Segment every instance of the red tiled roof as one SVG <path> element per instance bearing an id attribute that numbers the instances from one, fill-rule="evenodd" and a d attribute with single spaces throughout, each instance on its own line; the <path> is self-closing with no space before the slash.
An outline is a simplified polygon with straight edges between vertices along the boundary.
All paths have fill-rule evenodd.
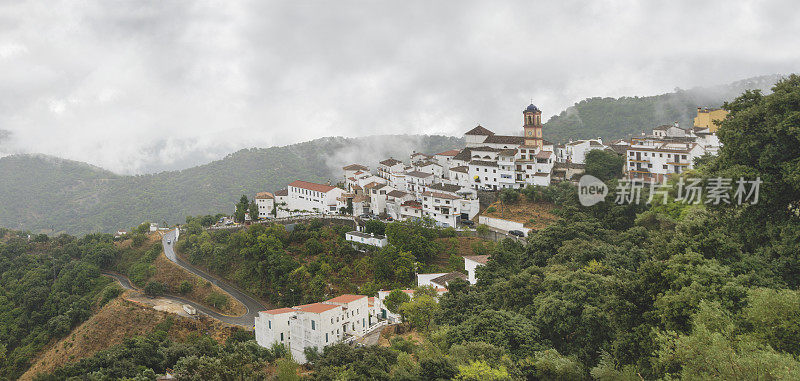
<path id="1" fill-rule="evenodd" d="M 343 170 L 360 170 L 367 171 L 368 169 L 367 167 L 359 164 L 353 164 L 343 167 Z"/>
<path id="2" fill-rule="evenodd" d="M 331 190 L 335 188 L 335 187 L 328 185 L 315 183 L 299 180 L 289 183 L 289 186 L 315 191 L 326 193 Z"/>
<path id="3" fill-rule="evenodd" d="M 552 153 L 552 151 L 540 151 L 534 156 L 538 159 L 545 159 L 549 158 Z"/>
<path id="4" fill-rule="evenodd" d="M 450 199 L 452 200 L 456 199 L 460 199 L 460 197 L 438 192 L 433 192 L 427 191 L 422 193 L 423 196 L 430 196 L 436 198 Z"/>
<path id="5" fill-rule="evenodd" d="M 477 255 L 473 256 L 465 256 L 462 258 L 467 259 L 483 264 L 486 264 L 488 261 L 490 257 L 489 255 Z"/>
<path id="6" fill-rule="evenodd" d="M 268 192 L 260 192 L 256 194 L 255 199 L 273 199 L 274 197 L 274 195 L 272 193 Z"/>
<path id="7" fill-rule="evenodd" d="M 454 156 L 456 155 L 461 151 L 457 149 L 453 149 L 451 150 L 446 151 L 439 153 L 435 154 L 437 155 L 444 156 Z"/>
<path id="8" fill-rule="evenodd" d="M 485 128 L 480 125 L 479 125 L 465 133 L 465 135 L 477 135 L 490 136 L 495 134 L 491 131 Z"/>
<path id="9" fill-rule="evenodd" d="M 395 166 L 393 165 L 401 164 L 402 162 L 392 158 L 388 159 L 387 159 L 380 162 L 380 164 L 390 167 Z"/>
<path id="10" fill-rule="evenodd" d="M 400 205 L 402 206 L 406 206 L 411 207 L 416 209 L 420 209 L 422 204 L 416 201 L 410 200 L 409 201 L 406 201 Z"/>
<path id="11" fill-rule="evenodd" d="M 363 295 L 344 294 L 328 300 L 324 302 L 327 303 L 349 303 L 363 298 L 367 298 L 367 296 Z"/>
<path id="12" fill-rule="evenodd" d="M 318 314 L 339 307 L 339 305 L 328 304 L 322 303 L 312 303 L 314 304 L 309 304 L 298 306 L 293 307 L 294 309 L 301 310 L 305 312 L 314 313 Z"/>
<path id="13" fill-rule="evenodd" d="M 274 194 L 277 196 L 288 196 L 288 189 L 283 189 L 278 191 Z"/>
<path id="14" fill-rule="evenodd" d="M 280 308 L 276 309 L 261 311 L 262 312 L 273 315 L 286 313 L 289 312 L 295 312 L 296 310 L 292 308 Z"/>

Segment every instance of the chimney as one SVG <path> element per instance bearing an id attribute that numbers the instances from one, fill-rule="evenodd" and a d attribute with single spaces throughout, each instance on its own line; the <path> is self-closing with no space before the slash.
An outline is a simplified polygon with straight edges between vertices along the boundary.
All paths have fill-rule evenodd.
<path id="1" fill-rule="evenodd" d="M 677 121 L 674 122 L 674 127 L 677 127 L 675 128 L 679 127 L 679 122 Z"/>
<path id="2" fill-rule="evenodd" d="M 699 114 L 702 110 L 702 108 L 701 107 L 697 107 L 697 111 Z"/>

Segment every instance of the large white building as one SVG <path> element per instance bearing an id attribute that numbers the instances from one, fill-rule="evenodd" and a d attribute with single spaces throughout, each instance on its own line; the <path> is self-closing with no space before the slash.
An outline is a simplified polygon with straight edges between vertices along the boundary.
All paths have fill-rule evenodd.
<path id="1" fill-rule="evenodd" d="M 254 329 L 257 343 L 262 346 L 269 347 L 276 343 L 286 345 L 291 352 L 293 359 L 301 363 L 306 363 L 304 349 L 310 347 L 315 347 L 321 351 L 326 346 L 361 337 L 376 327 L 379 323 L 371 312 L 368 297 L 361 295 L 342 295 L 322 302 L 292 307 L 261 311 L 255 319 Z"/>
<path id="2" fill-rule="evenodd" d="M 338 203 L 337 199 L 347 192 L 343 189 L 329 185 L 321 184 L 298 180 L 289 184 L 287 188 L 286 208 L 291 212 L 312 213 L 333 214 L 338 213 Z"/>
<path id="3" fill-rule="evenodd" d="M 681 129 L 677 124 L 661 126 L 654 128 L 651 135 L 645 135 L 630 139 L 630 145 L 626 147 L 625 157 L 626 161 L 624 169 L 629 178 L 645 181 L 664 182 L 669 174 L 679 174 L 693 167 L 695 159 L 706 154 L 716 154 L 719 147 L 719 141 L 714 134 L 703 128 Z"/>

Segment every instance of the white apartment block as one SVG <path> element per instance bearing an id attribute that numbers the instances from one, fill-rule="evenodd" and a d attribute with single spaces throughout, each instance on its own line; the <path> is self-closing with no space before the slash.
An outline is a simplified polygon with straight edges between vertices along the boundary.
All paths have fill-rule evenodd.
<path id="1" fill-rule="evenodd" d="M 425 187 L 435 182 L 435 176 L 431 173 L 422 172 L 418 171 L 412 171 L 405 174 L 406 184 L 406 191 L 418 195 L 425 191 Z"/>
<path id="2" fill-rule="evenodd" d="M 392 181 L 392 174 L 397 174 L 405 172 L 405 164 L 401 161 L 400 161 L 393 158 L 380 161 L 377 170 L 377 175 L 387 180 Z"/>
<path id="3" fill-rule="evenodd" d="M 369 168 L 363 165 L 357 164 L 350 164 L 350 165 L 343 167 L 344 177 L 345 180 L 351 177 L 354 177 L 357 172 L 370 172 Z"/>
<path id="4" fill-rule="evenodd" d="M 342 295 L 323 302 L 292 307 L 261 311 L 256 318 L 254 327 L 257 343 L 262 346 L 269 347 L 276 343 L 287 345 L 294 359 L 300 363 L 306 363 L 304 349 L 310 347 L 315 347 L 320 350 L 326 346 L 361 337 L 377 326 L 378 322 L 371 314 L 368 297 L 361 295 Z"/>
<path id="5" fill-rule="evenodd" d="M 264 219 L 272 217 L 275 206 L 275 197 L 272 193 L 268 192 L 261 192 L 256 194 L 255 198 L 255 202 L 258 208 L 258 219 Z"/>
<path id="6" fill-rule="evenodd" d="M 286 207 L 290 212 L 334 214 L 338 213 L 338 199 L 345 193 L 344 189 L 338 188 L 333 186 L 297 180 L 289 184 L 287 188 Z"/>
<path id="7" fill-rule="evenodd" d="M 646 140 L 634 139 L 626 154 L 626 169 L 629 178 L 650 181 L 663 182 L 669 174 L 678 174 L 693 168 L 693 160 L 706 152 L 699 144 L 692 142 L 683 143 L 654 140 Z"/>

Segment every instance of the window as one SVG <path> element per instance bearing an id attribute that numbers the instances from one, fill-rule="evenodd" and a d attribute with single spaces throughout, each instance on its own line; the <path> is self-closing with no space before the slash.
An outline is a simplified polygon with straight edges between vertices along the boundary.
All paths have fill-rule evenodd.
<path id="1" fill-rule="evenodd" d="M 664 164 L 666 165 L 663 165 L 663 169 L 668 169 L 668 165 Z"/>
<path id="2" fill-rule="evenodd" d="M 327 344 L 329 340 L 328 337 L 328 333 L 326 333 L 325 336 L 325 341 Z"/>
<path id="3" fill-rule="evenodd" d="M 315 322 L 313 319 L 311 322 L 311 329 L 314 330 L 315 330 Z"/>
<path id="4" fill-rule="evenodd" d="M 283 341 L 284 339 L 284 333 L 281 333 L 280 336 L 280 340 Z"/>

